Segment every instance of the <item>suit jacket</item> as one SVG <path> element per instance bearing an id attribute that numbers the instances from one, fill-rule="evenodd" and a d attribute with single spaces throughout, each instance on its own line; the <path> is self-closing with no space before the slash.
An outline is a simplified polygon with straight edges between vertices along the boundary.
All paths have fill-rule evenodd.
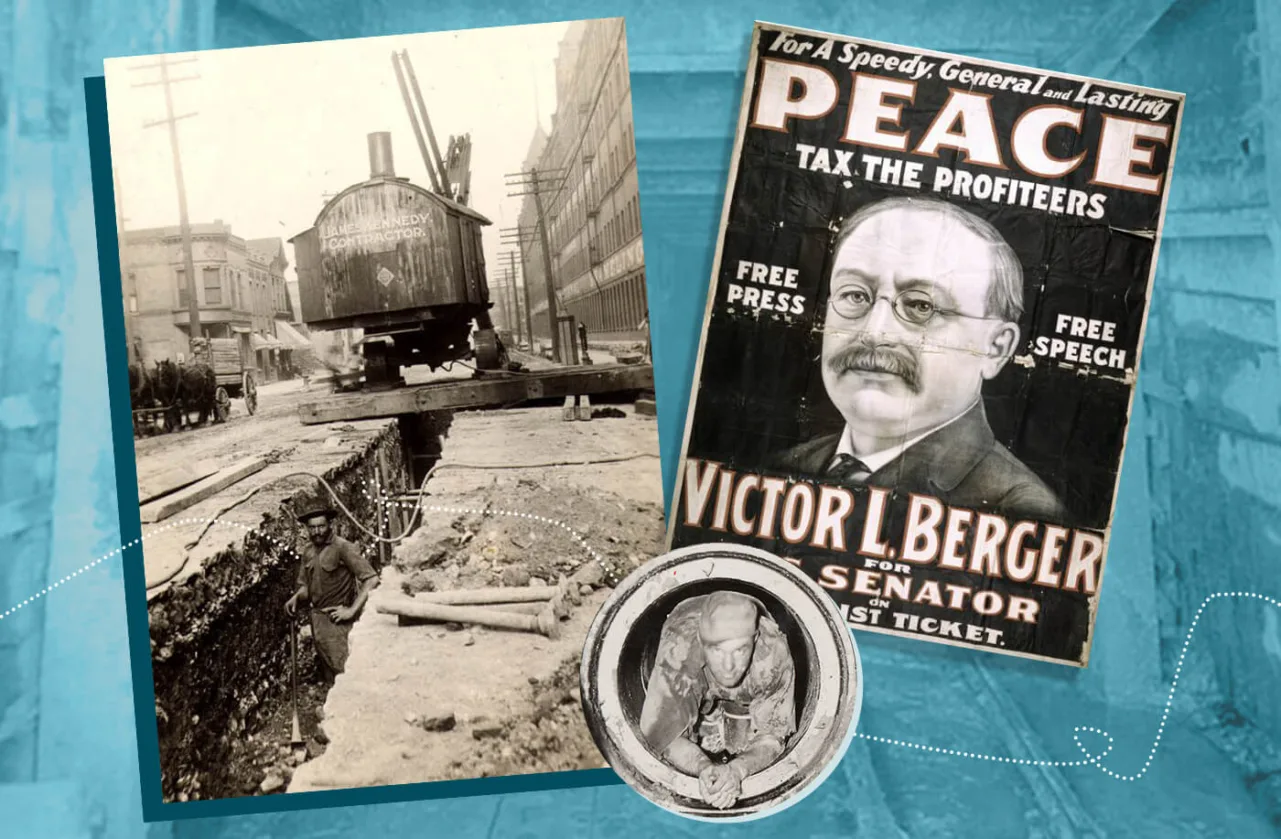
<path id="1" fill-rule="evenodd" d="M 996 441 L 980 401 L 961 417 L 912 445 L 868 478 L 866 484 L 893 490 L 900 494 L 914 493 L 935 496 L 946 504 L 997 513 L 1013 520 L 1027 519 L 1067 524 L 1070 516 L 1054 492 L 1007 449 Z M 837 433 L 804 443 L 785 451 L 774 465 L 777 470 L 820 480 L 834 458 L 841 434 Z"/>

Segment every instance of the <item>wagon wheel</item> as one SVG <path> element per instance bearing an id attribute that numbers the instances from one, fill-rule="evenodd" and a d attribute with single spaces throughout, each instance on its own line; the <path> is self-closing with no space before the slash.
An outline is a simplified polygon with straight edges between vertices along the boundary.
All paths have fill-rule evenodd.
<path id="1" fill-rule="evenodd" d="M 219 386 L 216 391 L 215 395 L 214 418 L 216 423 L 223 423 L 229 418 L 231 410 L 231 399 L 224 387 Z"/>
<path id="2" fill-rule="evenodd" d="M 242 377 L 242 392 L 246 405 L 247 410 L 250 415 L 255 414 L 257 406 L 256 384 L 251 372 L 245 371 Z"/>

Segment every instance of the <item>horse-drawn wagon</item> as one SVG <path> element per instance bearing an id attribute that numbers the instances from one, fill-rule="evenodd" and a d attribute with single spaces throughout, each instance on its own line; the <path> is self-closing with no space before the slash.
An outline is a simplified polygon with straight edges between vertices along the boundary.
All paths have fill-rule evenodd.
<path id="1" fill-rule="evenodd" d="M 193 353 L 212 368 L 216 385 L 214 393 L 215 417 L 217 422 L 225 421 L 230 416 L 231 398 L 243 398 L 248 414 L 253 415 L 257 407 L 257 393 L 254 367 L 245 363 L 241 342 L 236 339 L 198 339 L 193 344 Z"/>
<path id="2" fill-rule="evenodd" d="M 243 398 L 248 414 L 256 413 L 257 397 L 255 370 L 245 362 L 238 339 L 199 338 L 191 341 L 192 359 L 181 363 L 167 359 L 157 360 L 150 371 L 142 364 L 131 365 L 129 370 L 134 432 L 136 436 L 148 436 L 203 425 L 211 418 L 219 424 L 230 417 L 232 398 Z"/>

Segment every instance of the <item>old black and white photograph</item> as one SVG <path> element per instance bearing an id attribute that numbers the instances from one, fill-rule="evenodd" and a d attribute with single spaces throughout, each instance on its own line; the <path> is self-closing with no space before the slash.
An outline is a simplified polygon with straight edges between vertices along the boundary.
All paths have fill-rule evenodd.
<path id="1" fill-rule="evenodd" d="M 166 803 L 605 767 L 578 706 L 580 656 L 589 623 L 616 583 L 663 549 L 663 503 L 625 26 L 611 19 L 110 59 L 105 73 L 140 520 L 151 659 L 155 720 L 139 742 L 154 743 Z"/>
<path id="2" fill-rule="evenodd" d="M 581 673 L 583 704 L 591 732 L 613 768 L 632 787 L 659 806 L 688 817 L 712 821 L 757 819 L 796 803 L 823 780 L 841 758 L 853 735 L 861 705 L 862 677 L 856 646 L 842 616 L 824 590 L 785 560 L 758 549 L 728 544 L 710 544 L 676 550 L 642 566 L 618 586 L 589 629 Z"/>
<path id="3" fill-rule="evenodd" d="M 1088 664 L 1183 101 L 1182 95 L 938 52 L 760 23 L 756 24 L 668 533 L 668 548 L 723 541 L 754 545 L 796 561 L 839 603 L 852 627 L 1081 667 Z"/>

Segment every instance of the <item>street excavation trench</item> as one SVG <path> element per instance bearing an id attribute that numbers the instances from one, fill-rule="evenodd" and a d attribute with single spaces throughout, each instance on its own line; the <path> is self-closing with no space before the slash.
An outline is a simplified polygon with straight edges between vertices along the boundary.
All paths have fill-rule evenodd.
<path id="1" fill-rule="evenodd" d="M 299 722 L 306 751 L 292 749 L 289 622 L 281 607 L 294 588 L 299 559 L 280 544 L 302 546 L 303 535 L 291 512 L 329 496 L 321 490 L 305 488 L 263 519 L 243 540 L 204 562 L 200 572 L 176 582 L 149 603 L 164 796 L 176 801 L 591 768 L 605 765 L 583 722 L 578 693 L 578 660 L 588 625 L 613 584 L 662 549 L 661 483 L 654 421 L 625 405 L 589 422 L 563 422 L 559 407 L 458 413 L 393 422 L 325 476 L 344 504 L 370 531 L 378 527 L 380 503 L 369 487 L 379 484 L 398 499 L 384 518 L 392 536 L 401 534 L 417 501 L 412 490 L 434 464 L 419 518 L 404 539 L 385 551 L 341 516 L 337 532 L 358 544 L 380 571 L 381 583 L 351 631 L 348 666 L 331 687 L 321 684 L 308 627 L 299 625 Z M 452 605 L 452 609 L 497 610 L 528 628 L 486 626 L 484 620 L 425 620 L 391 613 L 435 608 L 458 590 L 498 593 L 520 590 L 521 603 Z M 556 592 L 555 632 L 536 622 Z M 560 460 L 612 462 L 552 467 L 538 465 Z"/>

